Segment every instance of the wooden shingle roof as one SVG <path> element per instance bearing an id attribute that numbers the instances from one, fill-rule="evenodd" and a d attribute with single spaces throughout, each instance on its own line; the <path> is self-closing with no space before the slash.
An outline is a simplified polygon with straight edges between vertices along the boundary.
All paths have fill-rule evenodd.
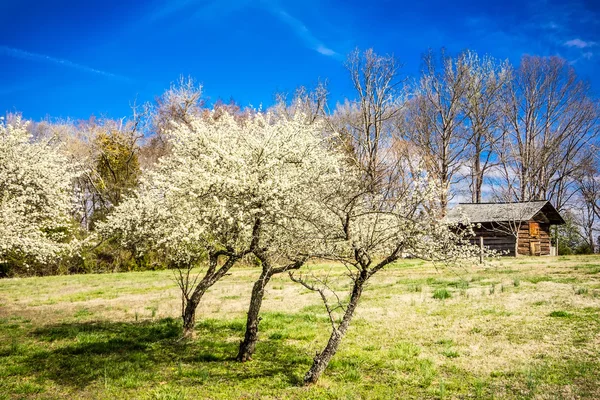
<path id="1" fill-rule="evenodd" d="M 523 221 L 533 220 L 539 222 L 554 224 L 565 224 L 564 220 L 550 202 L 544 200 L 542 201 L 516 202 L 506 203 L 460 203 L 448 212 L 446 220 L 450 222 L 466 222 L 475 223 L 498 222 Z"/>

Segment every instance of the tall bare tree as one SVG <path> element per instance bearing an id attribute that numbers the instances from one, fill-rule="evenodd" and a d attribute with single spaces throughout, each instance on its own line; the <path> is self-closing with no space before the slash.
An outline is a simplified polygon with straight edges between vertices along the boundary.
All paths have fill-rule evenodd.
<path id="1" fill-rule="evenodd" d="M 471 80 L 469 64 L 464 61 L 465 54 L 456 60 L 448 56 L 442 50 L 439 62 L 432 51 L 423 56 L 423 68 L 421 76 L 414 89 L 414 95 L 408 105 L 406 116 L 408 120 L 405 124 L 407 138 L 418 146 L 431 174 L 435 177 L 442 189 L 439 199 L 441 213 L 445 214 L 451 195 L 450 191 L 451 185 L 459 180 L 459 172 L 465 161 L 466 155 L 464 150 L 468 142 L 466 135 L 465 122 L 467 115 L 464 106 L 464 100 L 468 93 L 469 84 Z"/>
<path id="2" fill-rule="evenodd" d="M 394 121 L 399 115 L 404 102 L 404 97 L 400 86 L 401 82 L 398 76 L 400 66 L 393 56 L 380 56 L 371 49 L 362 52 L 356 50 L 349 54 L 346 64 L 357 98 L 338 105 L 330 120 L 334 130 L 340 132 L 348 154 L 352 156 L 357 166 L 363 170 L 369 178 L 369 182 L 377 182 L 382 176 L 381 171 L 387 168 L 386 164 L 388 160 L 387 153 L 391 152 L 395 126 Z"/>
<path id="3" fill-rule="evenodd" d="M 193 118 L 201 115 L 205 111 L 204 107 L 205 103 L 202 94 L 202 86 L 196 83 L 193 78 L 180 76 L 177 82 L 172 83 L 169 89 L 165 91 L 162 95 L 156 98 L 155 103 L 149 110 L 148 126 L 148 130 L 151 135 L 147 139 L 140 151 L 140 162 L 145 167 L 150 167 L 161 157 L 170 153 L 171 149 L 169 142 L 169 131 L 174 128 L 174 124 L 184 124 L 189 125 Z"/>
<path id="4" fill-rule="evenodd" d="M 286 93 L 279 93 L 275 94 L 276 104 L 273 108 L 275 114 L 288 119 L 292 119 L 296 115 L 301 114 L 305 115 L 306 123 L 311 124 L 319 119 L 324 117 L 327 109 L 328 91 L 326 82 L 319 82 L 312 90 L 302 85 L 296 89 L 290 101 Z"/>
<path id="5" fill-rule="evenodd" d="M 600 232 L 600 227 L 597 222 L 600 222 L 600 159 L 595 149 L 595 153 L 590 154 L 590 156 L 584 164 L 582 173 L 577 178 L 577 184 L 579 195 L 578 207 L 580 216 L 579 221 L 583 235 L 590 248 L 591 252 L 596 252 L 596 246 L 595 233 Z"/>
<path id="6" fill-rule="evenodd" d="M 469 186 L 472 203 L 481 203 L 484 182 L 487 174 L 499 161 L 495 150 L 502 138 L 502 132 L 500 128 L 501 114 L 501 94 L 510 78 L 509 67 L 506 62 L 500 62 L 488 56 L 480 57 L 474 52 L 468 51 L 458 56 L 457 63 L 462 65 L 460 69 L 464 68 L 469 72 L 466 81 L 466 88 L 462 102 L 462 106 L 467 117 L 466 131 L 467 151 L 469 174 Z"/>
<path id="7" fill-rule="evenodd" d="M 598 134 L 598 105 L 590 99 L 588 85 L 580 79 L 566 60 L 556 57 L 539 57 L 525 56 L 503 96 L 503 116 L 508 138 L 504 143 L 505 148 L 502 156 L 507 177 L 514 180 L 517 185 L 513 196 L 520 201 L 535 199 L 551 199 L 559 211 L 563 208 L 573 193 L 573 176 L 580 167 L 581 158 L 585 150 Z"/>

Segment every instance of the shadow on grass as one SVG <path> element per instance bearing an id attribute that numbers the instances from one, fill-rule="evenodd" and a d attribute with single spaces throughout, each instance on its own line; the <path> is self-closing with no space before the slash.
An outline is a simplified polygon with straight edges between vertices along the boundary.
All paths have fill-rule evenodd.
<path id="1" fill-rule="evenodd" d="M 243 325 L 236 321 L 231 322 L 211 320 L 200 322 L 197 327 L 197 339 L 188 342 L 180 341 L 181 325 L 178 321 L 169 318 L 157 321 L 135 323 L 115 322 L 62 323 L 34 330 L 30 335 L 47 349 L 36 346 L 36 351 L 29 351 L 19 363 L 26 367 L 29 374 L 51 380 L 60 385 L 77 388 L 82 388 L 94 382 L 115 384 L 126 387 L 136 387 L 148 382 L 167 380 L 190 379 L 197 384 L 209 379 L 233 381 L 270 377 L 277 375 L 290 386 L 298 384 L 299 376 L 298 369 L 303 370 L 309 365 L 310 359 L 295 348 L 280 341 L 266 340 L 259 342 L 256 360 L 245 364 L 238 363 L 234 360 L 239 342 L 243 332 Z"/>

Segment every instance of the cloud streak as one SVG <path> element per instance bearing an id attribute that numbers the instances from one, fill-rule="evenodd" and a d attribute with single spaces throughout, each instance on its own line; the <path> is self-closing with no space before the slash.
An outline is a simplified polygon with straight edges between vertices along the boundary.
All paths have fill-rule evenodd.
<path id="1" fill-rule="evenodd" d="M 42 54 L 27 51 L 2 45 L 0 45 L 0 55 L 4 55 L 15 58 L 38 62 L 47 63 L 58 65 L 88 73 L 102 76 L 107 78 L 124 81 L 130 81 L 129 78 L 80 64 L 64 59 L 57 58 Z"/>
<path id="2" fill-rule="evenodd" d="M 339 54 L 327 46 L 317 38 L 313 34 L 302 21 L 294 17 L 284 10 L 280 8 L 273 8 L 269 10 L 283 22 L 288 25 L 297 36 L 310 48 L 325 56 L 335 57 L 339 58 Z"/>
<path id="3" fill-rule="evenodd" d="M 171 0 L 171 1 L 164 3 L 153 12 L 147 16 L 145 22 L 152 23 L 167 17 L 186 8 L 190 6 L 194 6 L 197 2 L 196 0 Z"/>
<path id="4" fill-rule="evenodd" d="M 267 11 L 288 26 L 296 36 L 298 36 L 307 47 L 325 56 L 337 58 L 341 58 L 339 54 L 316 37 L 307 27 L 302 21 L 290 14 L 279 5 L 276 1 L 268 0 L 263 0 L 256 2 L 248 0 L 231 0 L 227 2 L 223 2 L 218 0 L 175 0 L 161 5 L 147 18 L 147 22 L 152 23 L 170 16 L 176 13 L 186 10 L 190 12 L 194 9 L 192 18 L 199 18 L 212 19 L 218 16 L 250 7 L 260 8 Z"/>
<path id="5" fill-rule="evenodd" d="M 580 39 L 576 38 L 565 42 L 565 46 L 570 47 L 575 47 L 581 49 L 583 49 L 595 46 L 597 44 L 596 42 L 588 41 L 584 41 Z"/>

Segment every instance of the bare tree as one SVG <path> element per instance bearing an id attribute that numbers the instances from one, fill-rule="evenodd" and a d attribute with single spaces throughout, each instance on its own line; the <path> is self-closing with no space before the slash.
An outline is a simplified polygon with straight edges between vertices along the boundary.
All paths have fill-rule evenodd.
<path id="1" fill-rule="evenodd" d="M 193 78 L 180 76 L 177 82 L 172 83 L 169 89 L 165 91 L 162 95 L 156 98 L 155 103 L 148 111 L 149 116 L 148 129 L 151 135 L 146 140 L 140 151 L 140 159 L 142 166 L 147 167 L 154 165 L 159 158 L 170 153 L 171 147 L 169 140 L 169 133 L 175 124 L 184 124 L 189 125 L 193 118 L 200 116 L 204 111 L 204 100 L 202 96 L 202 86 L 196 83 Z"/>
<path id="2" fill-rule="evenodd" d="M 326 82 L 319 82 L 313 89 L 309 89 L 304 86 L 298 87 L 294 93 L 293 98 L 288 102 L 288 96 L 284 93 L 275 94 L 276 104 L 272 109 L 275 114 L 288 119 L 292 118 L 300 113 L 304 115 L 307 124 L 311 124 L 319 119 L 324 117 L 327 109 L 328 91 Z"/>
<path id="3" fill-rule="evenodd" d="M 464 100 L 467 96 L 469 86 L 472 82 L 470 66 L 464 54 L 456 60 L 448 56 L 442 51 L 439 64 L 432 51 L 423 56 L 423 68 L 421 76 L 414 89 L 414 94 L 408 105 L 406 116 L 407 120 L 405 124 L 407 138 L 417 145 L 427 163 L 427 168 L 443 189 L 440 193 L 439 203 L 442 214 L 445 214 L 450 198 L 451 185 L 458 182 L 459 176 L 459 171 L 465 162 L 466 155 L 465 151 L 468 141 L 466 129 L 464 125 L 467 115 L 464 105 Z"/>
<path id="4" fill-rule="evenodd" d="M 457 57 L 457 63 L 465 65 L 459 69 L 466 68 L 469 74 L 466 83 L 466 90 L 461 103 L 467 117 L 467 146 L 466 151 L 469 158 L 469 185 L 472 203 L 480 203 L 482 199 L 482 189 L 487 172 L 499 162 L 495 151 L 502 138 L 502 132 L 500 128 L 501 114 L 501 94 L 510 78 L 508 63 L 500 63 L 487 55 L 480 59 L 475 52 L 467 51 Z"/>
<path id="5" fill-rule="evenodd" d="M 380 56 L 370 49 L 362 53 L 358 49 L 349 54 L 346 64 L 357 98 L 338 105 L 334 113 L 329 120 L 333 129 L 341 134 L 343 144 L 347 153 L 351 155 L 357 166 L 362 169 L 373 183 L 377 182 L 382 176 L 381 171 L 387 168 L 386 164 L 388 159 L 387 154 L 391 149 L 395 126 L 394 121 L 398 116 L 403 105 L 404 97 L 400 87 L 401 82 L 398 77 L 400 66 L 393 56 Z"/>
<path id="6" fill-rule="evenodd" d="M 558 210 L 562 209 L 573 194 L 573 176 L 579 168 L 582 154 L 598 134 L 598 105 L 590 100 L 588 85 L 580 79 L 566 60 L 556 57 L 549 58 L 525 56 L 503 96 L 502 106 L 507 139 L 503 144 L 505 148 L 502 156 L 507 178 L 518 184 L 514 195 L 517 200 L 544 199 L 553 201 Z"/>
<path id="7" fill-rule="evenodd" d="M 587 161 L 583 166 L 583 171 L 577 178 L 577 184 L 579 195 L 578 208 L 580 217 L 579 220 L 583 235 L 590 248 L 591 252 L 596 252 L 596 246 L 595 233 L 600 231 L 600 226 L 596 225 L 600 219 L 600 160 L 597 155 L 592 152 L 587 159 Z"/>

